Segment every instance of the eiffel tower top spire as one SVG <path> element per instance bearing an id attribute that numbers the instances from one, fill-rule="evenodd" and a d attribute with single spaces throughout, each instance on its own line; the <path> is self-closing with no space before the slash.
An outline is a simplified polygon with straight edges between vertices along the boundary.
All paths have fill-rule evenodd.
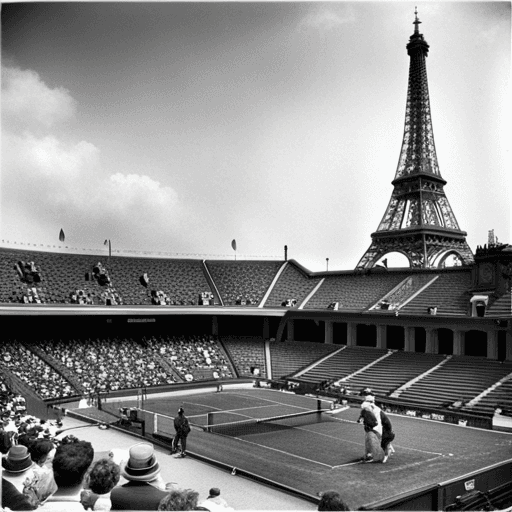
<path id="1" fill-rule="evenodd" d="M 355 268 L 369 268 L 375 265 L 382 256 L 389 252 L 400 252 L 408 258 L 411 266 L 427 268 L 442 265 L 449 255 L 453 255 L 463 264 L 474 263 L 473 255 L 465 240 L 466 233 L 460 230 L 456 219 L 443 189 L 446 182 L 441 176 L 437 159 L 432 124 L 426 65 L 426 59 L 430 47 L 419 30 L 420 21 L 416 7 L 414 24 L 415 28 L 406 47 L 410 60 L 404 132 L 399 160 L 393 183 L 394 189 L 389 204 L 376 232 L 371 234 L 373 243 Z"/>
<path id="2" fill-rule="evenodd" d="M 415 21 L 412 23 L 415 24 L 415 29 L 414 34 L 417 35 L 419 34 L 419 29 L 418 25 L 421 24 L 421 20 L 420 22 L 417 16 L 418 12 L 417 11 L 417 5 L 415 8 Z"/>

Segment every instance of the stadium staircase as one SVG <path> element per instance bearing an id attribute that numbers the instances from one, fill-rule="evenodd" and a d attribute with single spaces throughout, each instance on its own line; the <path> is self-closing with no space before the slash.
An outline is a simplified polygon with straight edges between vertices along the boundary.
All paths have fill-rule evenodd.
<path id="1" fill-rule="evenodd" d="M 437 307 L 437 315 L 441 316 L 464 316 L 468 314 L 468 311 L 470 295 L 468 291 L 471 287 L 471 274 L 462 269 L 458 272 L 452 269 L 448 272 L 440 272 L 437 280 L 436 280 L 399 310 L 402 314 L 421 315 L 425 315 L 430 307 Z"/>
<path id="2" fill-rule="evenodd" d="M 202 263 L 203 271 L 205 275 L 205 277 L 213 293 L 214 297 L 214 304 L 219 304 L 224 307 L 224 304 L 222 298 L 218 289 L 212 277 L 206 264 L 206 260 L 203 260 Z"/>
<path id="3" fill-rule="evenodd" d="M 19 341 L 19 343 L 25 346 L 29 350 L 35 354 L 58 373 L 64 377 L 77 391 L 77 395 L 81 395 L 87 393 L 86 389 L 78 380 L 73 372 L 59 361 L 57 358 L 41 349 L 38 345 L 38 343 L 32 343 L 25 341 Z"/>
<path id="4" fill-rule="evenodd" d="M 390 394 L 391 398 L 399 398 L 402 392 L 410 387 L 414 384 L 422 379 L 429 374 L 435 371 L 439 367 L 445 364 L 453 356 L 446 356 L 440 355 L 436 357 L 440 359 L 436 365 L 432 366 L 422 373 L 413 378 L 405 383 Z M 427 356 L 426 354 L 421 356 Z"/>
<path id="5" fill-rule="evenodd" d="M 315 288 L 321 279 L 317 277 L 309 277 L 303 269 L 293 259 L 284 263 L 279 270 L 267 292 L 260 307 L 280 307 L 289 300 L 294 299 L 297 301 L 297 305 L 302 304 L 309 295 Z"/>
<path id="6" fill-rule="evenodd" d="M 488 388 L 509 374 L 512 369 L 512 362 L 502 363 L 482 358 L 467 356 L 453 356 L 410 386 L 400 392 L 400 399 L 417 404 L 438 407 L 447 406 L 458 400 L 462 400 L 466 403 L 479 395 Z"/>
<path id="7" fill-rule="evenodd" d="M 222 336 L 221 341 L 227 352 L 230 358 L 234 363 L 240 377 L 245 377 L 252 376 L 250 368 L 255 367 L 260 368 L 260 377 L 267 377 L 265 351 L 265 342 L 261 337 L 241 336 Z"/>
<path id="8" fill-rule="evenodd" d="M 362 347 L 345 347 L 345 350 L 339 350 L 334 353 L 328 358 L 324 359 L 309 370 L 300 375 L 300 380 L 312 383 L 318 383 L 327 380 L 331 380 L 338 381 L 367 366 L 387 353 L 387 350 L 377 349 L 369 349 Z"/>
<path id="9" fill-rule="evenodd" d="M 269 347 L 272 369 L 272 377 L 276 379 L 294 375 L 297 372 L 317 361 L 324 358 L 324 356 L 339 350 L 339 346 L 321 343 L 290 341 L 285 342 L 270 342 Z M 325 378 L 319 379 L 324 381 Z"/>
<path id="10" fill-rule="evenodd" d="M 388 353 L 371 363 L 365 367 L 342 379 L 343 384 L 350 386 L 353 389 L 362 389 L 368 387 L 372 389 L 377 395 L 384 396 L 388 396 L 396 389 L 432 368 L 436 366 L 444 356 L 398 351 L 389 351 Z"/>
<path id="11" fill-rule="evenodd" d="M 488 414 L 493 414 L 496 408 L 498 407 L 512 411 L 512 372 L 485 390 L 479 395 L 467 403 L 463 408 L 464 411 Z"/>
<path id="12" fill-rule="evenodd" d="M 216 285 L 223 304 L 227 306 L 244 305 L 255 307 L 259 305 L 273 281 L 274 277 L 282 265 L 281 261 L 230 261 L 210 260 L 205 262 L 206 267 Z"/>

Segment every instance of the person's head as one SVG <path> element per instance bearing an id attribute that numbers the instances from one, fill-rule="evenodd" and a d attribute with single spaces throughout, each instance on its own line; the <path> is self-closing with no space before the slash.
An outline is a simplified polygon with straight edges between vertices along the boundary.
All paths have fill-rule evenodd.
<path id="1" fill-rule="evenodd" d="M 372 406 L 371 402 L 365 401 L 361 403 L 361 408 L 364 412 L 365 411 L 373 412 L 372 407 Z"/>
<path id="2" fill-rule="evenodd" d="M 66 487 L 71 487 L 81 483 L 86 472 L 93 460 L 94 452 L 91 442 L 81 441 L 75 438 L 70 440 L 71 436 L 67 436 L 65 444 L 61 444 L 57 447 L 53 461 L 53 469 L 55 482 L 59 488 Z"/>
<path id="3" fill-rule="evenodd" d="M 120 478 L 120 466 L 110 459 L 105 458 L 97 461 L 93 466 L 88 476 L 89 486 L 91 491 L 97 494 L 105 494 L 111 491 L 117 484 Z"/>
<path id="4" fill-rule="evenodd" d="M 129 450 L 129 460 L 121 465 L 121 475 L 128 480 L 133 481 L 151 482 L 157 478 L 160 472 L 160 468 L 154 452 L 154 446 L 150 443 L 142 442 L 132 446 Z"/>
<path id="5" fill-rule="evenodd" d="M 6 457 L 2 458 L 2 465 L 5 471 L 10 473 L 17 474 L 22 474 L 34 465 L 27 447 L 23 445 L 13 445 L 9 450 Z"/>
<path id="6" fill-rule="evenodd" d="M 178 409 L 178 413 L 181 417 L 184 413 L 184 411 L 183 407 L 181 407 Z"/>
<path id="7" fill-rule="evenodd" d="M 218 488 L 212 488 L 209 490 L 209 494 L 208 498 L 214 498 L 220 496 L 220 489 Z"/>
<path id="8" fill-rule="evenodd" d="M 322 494 L 321 499 L 318 506 L 318 511 L 348 511 L 350 510 L 346 503 L 343 500 L 340 494 L 336 491 L 327 491 Z"/>
<path id="9" fill-rule="evenodd" d="M 31 455 L 33 461 L 37 464 L 42 465 L 47 459 L 51 451 L 55 448 L 54 444 L 50 441 L 46 439 L 39 438 L 37 439 L 33 439 L 28 446 L 29 451 Z"/>
<path id="10" fill-rule="evenodd" d="M 172 491 L 160 501 L 158 508 L 159 511 L 180 511 L 197 510 L 197 505 L 199 494 L 198 492 L 188 489 L 182 490 L 181 489 Z"/>

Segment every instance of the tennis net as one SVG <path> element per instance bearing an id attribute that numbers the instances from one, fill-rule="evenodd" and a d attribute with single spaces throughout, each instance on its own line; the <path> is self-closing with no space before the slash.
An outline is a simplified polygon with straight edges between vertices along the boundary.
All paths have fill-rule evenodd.
<path id="1" fill-rule="evenodd" d="M 329 415 L 324 416 L 324 413 L 332 409 L 333 405 L 331 401 L 317 400 L 317 408 L 313 410 L 307 410 L 294 413 L 262 418 L 250 418 L 231 422 L 219 423 L 215 423 L 216 414 L 208 414 L 208 420 L 204 430 L 211 433 L 232 437 L 240 437 L 258 434 L 263 434 L 318 423 L 325 421 L 329 421 Z"/>

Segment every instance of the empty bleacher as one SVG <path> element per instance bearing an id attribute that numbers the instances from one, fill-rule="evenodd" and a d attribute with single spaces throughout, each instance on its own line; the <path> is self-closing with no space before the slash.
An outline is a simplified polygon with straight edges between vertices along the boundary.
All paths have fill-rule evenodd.
<path id="1" fill-rule="evenodd" d="M 116 257 L 113 263 L 118 270 L 113 273 L 112 279 L 125 304 L 131 305 L 140 304 L 151 304 L 151 290 L 162 291 L 168 296 L 170 305 L 197 305 L 199 296 L 203 292 L 212 292 L 204 274 L 201 260 L 179 259 L 156 259 L 148 258 Z M 147 274 L 149 280 L 146 287 L 141 284 L 140 279 L 143 274 Z"/>
<path id="2" fill-rule="evenodd" d="M 395 351 L 390 355 L 382 359 L 363 371 L 344 381 L 353 389 L 361 389 L 368 387 L 372 389 L 376 395 L 382 396 L 386 396 L 396 389 L 435 366 L 444 359 L 444 355 L 425 354 L 421 354 L 409 352 Z"/>
<path id="3" fill-rule="evenodd" d="M 288 262 L 285 268 L 279 277 L 272 290 L 265 304 L 266 307 L 280 307 L 284 301 L 291 299 L 297 299 L 297 305 L 301 304 L 318 283 L 321 279 L 318 277 L 308 277 L 302 270 L 292 263 Z"/>
<path id="4" fill-rule="evenodd" d="M 465 356 L 453 356 L 444 364 L 400 393 L 399 398 L 401 400 L 418 404 L 437 407 L 451 403 L 462 398 L 466 402 L 474 398 L 512 371 L 512 362 L 502 363 L 482 358 Z"/>
<path id="5" fill-rule="evenodd" d="M 359 275 L 351 273 L 337 275 L 327 276 L 321 286 L 309 300 L 303 309 L 326 309 L 332 302 L 339 302 L 339 309 L 348 310 L 362 310 L 371 306 L 390 291 L 408 276 L 406 273 L 396 272 L 391 273 L 381 272 L 364 275 Z"/>
<path id="6" fill-rule="evenodd" d="M 320 343 L 293 341 L 295 342 L 271 342 L 269 347 L 270 351 L 273 378 L 280 378 L 295 373 L 304 367 L 333 352 L 340 349 L 340 346 Z"/>
<path id="7" fill-rule="evenodd" d="M 329 358 L 300 375 L 300 380 L 313 383 L 317 383 L 326 380 L 338 380 L 345 377 L 366 366 L 387 353 L 387 350 L 362 347 L 347 347 L 339 352 L 334 354 Z M 337 349 L 342 348 L 338 345 L 334 345 L 333 348 Z"/>
<path id="8" fill-rule="evenodd" d="M 235 365 L 241 377 L 245 377 L 252 376 L 251 371 L 251 367 L 259 368 L 261 377 L 267 377 L 266 367 L 265 350 L 265 343 L 262 338 L 247 336 L 222 336 L 221 342 L 225 348 Z"/>
<path id="9" fill-rule="evenodd" d="M 280 261 L 220 261 L 210 260 L 206 262 L 206 266 L 212 277 L 218 289 L 224 305 L 240 305 L 257 306 L 261 301 L 271 284 L 274 278 L 282 264 Z"/>
<path id="10" fill-rule="evenodd" d="M 401 313 L 406 314 L 425 315 L 429 307 L 437 307 L 437 315 L 454 315 L 463 316 L 468 314 L 470 294 L 468 292 L 471 286 L 471 274 L 464 269 L 451 269 L 447 272 L 439 272 L 439 278 L 401 309 Z"/>
<path id="11" fill-rule="evenodd" d="M 462 409 L 466 412 L 471 412 L 485 414 L 493 414 L 495 410 L 498 406 L 507 409 L 508 411 L 512 411 L 512 378 L 509 378 L 493 389 L 482 397 L 473 405 L 467 405 Z M 512 367 L 508 369 L 512 372 Z"/>

